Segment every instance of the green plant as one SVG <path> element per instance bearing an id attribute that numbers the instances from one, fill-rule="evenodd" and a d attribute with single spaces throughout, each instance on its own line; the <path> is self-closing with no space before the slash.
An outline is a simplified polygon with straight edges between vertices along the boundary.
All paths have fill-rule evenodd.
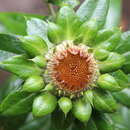
<path id="1" fill-rule="evenodd" d="M 106 21 L 109 8 L 110 0 L 87 0 L 80 6 L 76 12 L 72 9 L 77 5 L 78 1 L 74 0 L 75 1 L 57 1 L 56 3 L 52 0 L 51 2 L 61 7 L 57 14 L 52 9 L 53 18 L 43 20 L 36 18 L 26 18 L 27 30 L 27 36 L 4 34 L 0 34 L 0 68 L 8 71 L 18 76 L 19 78 L 15 77 L 13 83 L 20 79 L 20 84 L 9 93 L 5 92 L 4 97 L 0 105 L 0 114 L 5 117 L 12 116 L 24 115 L 29 118 L 27 113 L 32 112 L 34 119 L 31 114 L 30 121 L 25 122 L 25 126 L 21 126 L 21 130 L 31 129 L 40 129 L 40 128 L 52 130 L 77 130 L 81 129 L 96 130 L 114 130 L 116 126 L 111 123 L 110 113 L 117 111 L 118 105 L 114 97 L 120 102 L 125 105 L 130 106 L 129 102 L 126 102 L 128 98 L 125 93 L 124 96 L 120 96 L 129 86 L 129 81 L 128 74 L 130 71 L 129 62 L 129 32 L 122 33 L 120 27 L 108 27 Z M 31 126 L 30 122 L 37 122 L 36 128 Z M 47 124 L 44 127 L 42 123 Z M 71 3 L 75 2 L 75 4 Z"/>

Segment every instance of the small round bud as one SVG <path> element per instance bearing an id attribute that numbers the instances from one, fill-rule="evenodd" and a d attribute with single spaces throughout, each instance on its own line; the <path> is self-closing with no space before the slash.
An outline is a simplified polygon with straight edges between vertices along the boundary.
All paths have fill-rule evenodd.
<path id="1" fill-rule="evenodd" d="M 32 61 L 36 63 L 39 67 L 45 67 L 47 63 L 45 57 L 41 56 L 37 56 L 33 58 Z"/>
<path id="2" fill-rule="evenodd" d="M 54 84 L 53 86 L 50 82 L 49 84 L 47 84 L 43 90 L 44 91 L 52 91 L 54 88 Z"/>
<path id="3" fill-rule="evenodd" d="M 105 112 L 113 112 L 117 109 L 117 105 L 116 102 L 110 93 L 105 92 L 100 90 L 96 90 L 95 92 L 94 90 L 94 100 L 93 98 L 94 108 L 97 109 L 98 111 Z"/>
<path id="4" fill-rule="evenodd" d="M 58 102 L 59 106 L 64 113 L 65 115 L 66 116 L 68 112 L 72 109 L 72 103 L 70 99 L 66 97 L 64 97 L 60 98 L 60 100 Z"/>
<path id="5" fill-rule="evenodd" d="M 86 103 L 87 102 L 89 101 L 91 104 L 92 106 L 93 104 L 93 91 L 92 90 L 88 90 L 84 92 L 84 97 L 83 97 Z"/>
<path id="6" fill-rule="evenodd" d="M 43 77 L 38 76 L 34 75 L 36 76 L 32 76 L 28 78 L 25 82 L 23 86 L 23 90 L 22 88 L 23 91 L 32 92 L 36 92 L 41 90 L 44 86 L 44 82 L 42 78 Z"/>
<path id="7" fill-rule="evenodd" d="M 94 51 L 94 56 L 95 56 L 97 60 L 105 60 L 109 55 L 109 51 L 108 51 L 104 49 L 99 48 Z"/>
<path id="8" fill-rule="evenodd" d="M 20 37 L 21 42 L 22 40 L 22 45 L 23 47 L 27 52 L 28 53 L 32 56 L 36 56 L 45 54 L 46 53 L 48 49 L 47 45 L 44 40 L 40 37 L 38 36 L 33 36 L 35 35 L 31 36 L 33 35 L 30 36 Z"/>
<path id="9" fill-rule="evenodd" d="M 97 81 L 98 85 L 103 89 L 111 91 L 120 91 L 122 89 L 117 82 L 114 77 L 108 74 L 104 74 L 100 76 Z"/>
<path id="10" fill-rule="evenodd" d="M 90 118 L 92 112 L 92 108 L 90 103 L 88 102 L 84 102 L 80 99 L 78 100 L 77 100 L 73 103 L 73 107 L 72 111 L 75 117 L 82 122 L 87 122 Z"/>
<path id="11" fill-rule="evenodd" d="M 56 97 L 49 93 L 43 93 L 43 94 L 35 98 L 33 104 L 33 110 L 32 111 L 34 116 L 39 117 L 45 116 L 46 115 L 54 111 L 56 107 L 57 103 L 57 101 Z"/>

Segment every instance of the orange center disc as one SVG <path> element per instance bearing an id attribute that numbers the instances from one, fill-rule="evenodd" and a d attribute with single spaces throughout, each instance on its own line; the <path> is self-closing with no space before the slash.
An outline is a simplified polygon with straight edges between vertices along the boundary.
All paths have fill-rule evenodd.
<path id="1" fill-rule="evenodd" d="M 92 55 L 87 52 L 86 50 L 82 50 L 81 48 L 76 46 L 76 50 L 75 48 L 67 48 L 66 50 L 58 52 L 56 52 L 54 56 L 49 63 L 50 77 L 51 75 L 52 79 L 59 89 L 64 91 L 66 93 L 71 94 L 80 92 L 86 90 L 92 82 L 94 78 L 96 69 L 94 68 L 96 67 L 95 60 L 92 56 Z"/>

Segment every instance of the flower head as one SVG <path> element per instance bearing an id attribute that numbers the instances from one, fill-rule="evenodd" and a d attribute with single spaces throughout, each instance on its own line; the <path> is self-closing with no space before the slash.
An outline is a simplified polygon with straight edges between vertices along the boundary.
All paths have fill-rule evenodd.
<path id="1" fill-rule="evenodd" d="M 57 107 L 57 103 L 66 116 L 68 112 L 72 111 L 74 117 L 78 119 L 83 122 L 88 121 L 91 116 L 92 108 L 102 112 L 114 112 L 117 107 L 116 102 L 110 92 L 114 92 L 121 91 L 124 87 L 124 83 L 123 79 L 127 80 L 127 76 L 125 74 L 121 69 L 125 62 L 125 57 L 117 52 L 117 47 L 120 42 L 121 36 L 121 30 L 117 28 L 103 29 L 108 11 L 109 0 L 99 0 L 95 4 L 96 7 L 93 11 L 93 8 L 89 9 L 88 5 L 93 5 L 92 1 L 85 1 L 75 14 L 74 10 L 68 6 L 63 6 L 60 10 L 54 22 L 46 22 L 42 20 L 34 18 L 27 20 L 27 28 L 28 36 L 23 36 L 19 37 L 19 42 L 17 48 L 15 55 L 11 53 L 9 58 L 6 51 L 2 53 L 8 58 L 0 62 L 0 67 L 15 74 L 24 79 L 24 82 L 20 91 L 24 92 L 37 93 L 37 95 L 33 102 L 32 111 L 34 116 L 43 116 L 53 112 Z M 5 114 L 13 114 L 9 111 Z M 13 40 L 15 43 L 18 39 Z M 86 4 L 86 2 L 90 2 L 90 4 Z M 84 12 L 84 8 L 88 11 Z"/>
<path id="2" fill-rule="evenodd" d="M 92 87 L 92 85 L 95 81 L 97 77 L 97 67 L 96 60 L 92 54 L 88 52 L 89 50 L 90 49 L 86 46 L 82 44 L 80 45 L 74 45 L 72 41 L 65 41 L 61 44 L 57 45 L 52 54 L 48 54 L 51 56 L 49 56 L 47 68 L 53 83 L 55 84 L 58 90 L 61 90 L 60 93 L 61 94 L 65 96 L 80 96 L 81 94 L 81 92 L 83 92 L 88 89 Z"/>

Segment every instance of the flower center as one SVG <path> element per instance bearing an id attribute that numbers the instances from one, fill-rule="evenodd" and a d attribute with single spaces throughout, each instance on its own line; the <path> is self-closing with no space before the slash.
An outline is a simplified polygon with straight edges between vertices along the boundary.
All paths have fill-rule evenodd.
<path id="1" fill-rule="evenodd" d="M 89 88 L 91 84 L 94 80 L 96 75 L 96 64 L 95 60 L 92 55 L 93 54 L 88 53 L 88 48 L 85 46 L 79 46 L 71 44 L 62 44 L 57 47 L 56 51 L 53 55 L 51 59 L 48 63 L 48 68 L 51 77 L 56 86 L 66 94 L 76 94 L 85 90 Z"/>

